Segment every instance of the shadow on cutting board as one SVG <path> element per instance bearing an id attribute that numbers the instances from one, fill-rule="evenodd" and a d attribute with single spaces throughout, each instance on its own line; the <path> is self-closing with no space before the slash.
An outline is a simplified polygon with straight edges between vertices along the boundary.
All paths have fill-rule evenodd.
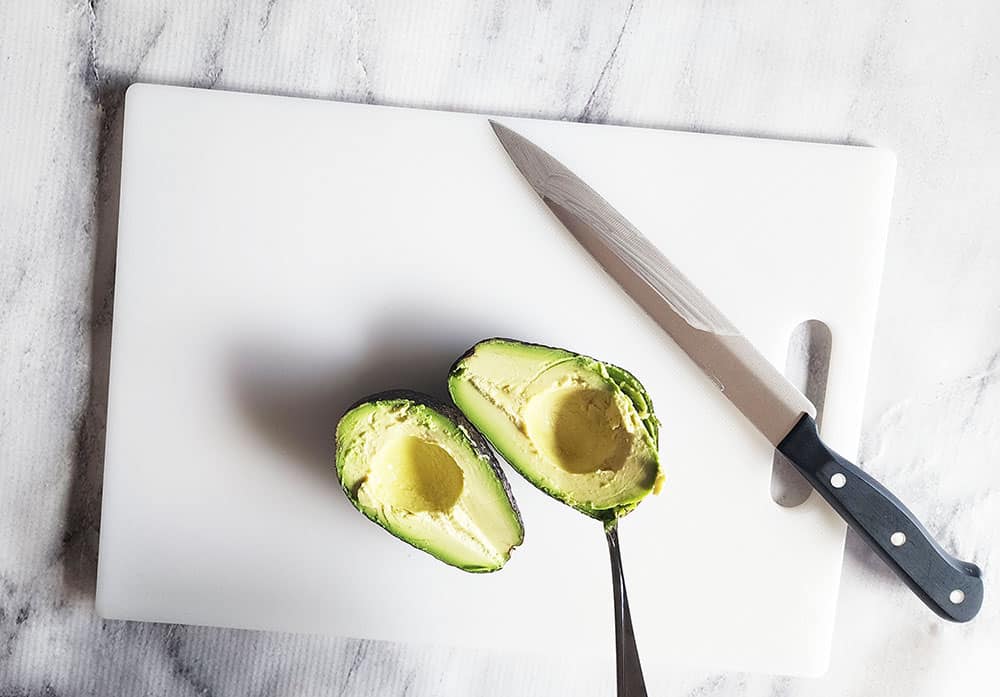
<path id="1" fill-rule="evenodd" d="M 104 83 L 92 85 L 99 110 L 97 129 L 96 184 L 91 233 L 93 256 L 89 326 L 89 383 L 87 401 L 76 426 L 76 448 L 72 465 L 72 476 L 65 509 L 61 551 L 63 583 L 68 593 L 93 597 L 95 591 L 103 475 L 117 238 L 124 95 L 127 82 L 111 79 Z"/>
<path id="2" fill-rule="evenodd" d="M 416 311 L 398 313 L 375 324 L 358 353 L 349 357 L 308 355 L 277 341 L 248 342 L 235 348 L 231 358 L 230 373 L 232 394 L 250 429 L 282 453 L 289 467 L 305 467 L 318 485 L 330 488 L 336 505 L 350 505 L 340 489 L 334 462 L 334 435 L 337 422 L 349 407 L 363 397 L 384 390 L 402 388 L 418 390 L 442 400 L 448 400 L 446 381 L 450 365 L 479 337 L 434 331 L 438 327 L 448 326 L 437 318 Z"/>

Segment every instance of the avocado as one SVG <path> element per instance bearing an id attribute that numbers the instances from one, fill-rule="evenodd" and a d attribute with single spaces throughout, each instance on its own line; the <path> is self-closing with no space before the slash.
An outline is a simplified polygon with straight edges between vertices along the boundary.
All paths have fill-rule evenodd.
<path id="1" fill-rule="evenodd" d="M 421 393 L 400 390 L 375 394 L 356 403 L 342 417 L 336 429 L 336 470 L 347 497 L 359 511 L 400 539 L 452 566 L 471 572 L 488 572 L 500 569 L 508 560 L 512 549 L 523 541 L 523 524 L 504 475 L 483 436 L 454 408 Z"/>
<path id="2" fill-rule="evenodd" d="M 496 337 L 477 343 L 454 364 L 449 375 L 449 389 L 455 403 L 512 466 L 544 492 L 594 518 L 611 523 L 634 509 L 646 495 L 662 486 L 658 452 L 658 425 L 649 396 L 639 381 L 628 371 L 571 351 Z"/>

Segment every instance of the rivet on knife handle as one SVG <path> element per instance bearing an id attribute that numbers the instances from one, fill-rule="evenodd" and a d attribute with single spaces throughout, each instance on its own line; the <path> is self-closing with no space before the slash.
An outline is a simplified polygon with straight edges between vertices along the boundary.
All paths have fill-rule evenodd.
<path id="1" fill-rule="evenodd" d="M 889 491 L 865 472 L 825 446 L 818 435 L 815 422 L 810 416 L 805 415 L 777 447 L 787 457 L 836 511 L 879 555 L 920 598 L 941 617 L 958 622 L 966 622 L 976 617 L 983 600 L 983 586 L 980 569 L 974 564 L 956 559 L 943 550 L 911 512 Z"/>

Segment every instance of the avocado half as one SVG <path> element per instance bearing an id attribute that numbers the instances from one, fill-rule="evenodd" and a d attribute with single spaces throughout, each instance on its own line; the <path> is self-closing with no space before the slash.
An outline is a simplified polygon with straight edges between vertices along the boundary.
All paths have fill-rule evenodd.
<path id="1" fill-rule="evenodd" d="M 338 476 L 348 498 L 359 511 L 397 537 L 448 564 L 470 572 L 488 572 L 500 569 L 508 560 L 512 549 L 523 542 L 523 524 L 505 478 L 486 441 L 457 409 L 414 391 L 389 391 L 370 396 L 353 405 L 340 420 L 336 433 L 336 465 Z"/>
<path id="2" fill-rule="evenodd" d="M 662 481 L 658 451 L 659 426 L 650 399 L 642 385 L 629 371 L 567 350 L 494 337 L 476 344 L 452 366 L 448 388 L 456 405 L 514 468 L 543 491 L 587 515 L 609 523 L 628 513 L 651 491 L 658 491 Z"/>

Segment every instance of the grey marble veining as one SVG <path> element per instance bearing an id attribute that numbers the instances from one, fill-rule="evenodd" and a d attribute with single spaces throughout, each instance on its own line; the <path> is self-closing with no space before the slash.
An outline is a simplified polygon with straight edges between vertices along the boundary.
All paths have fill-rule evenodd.
<path id="1" fill-rule="evenodd" d="M 92 612 L 113 283 L 119 121 L 124 87 L 138 80 L 346 100 L 886 146 L 899 155 L 899 169 L 860 461 L 900 493 L 954 552 L 985 567 L 988 600 L 978 620 L 962 627 L 936 621 L 853 536 L 849 539 L 830 675 L 815 681 L 737 674 L 678 673 L 651 691 L 668 695 L 828 696 L 987 694 L 1000 650 L 1000 614 L 992 602 L 1000 537 L 1000 237 L 996 175 L 1000 170 L 999 5 L 986 0 L 850 1 L 837 3 L 617 2 L 372 2 L 39 0 L 0 6 L 0 695 L 612 694 L 612 667 L 366 642 L 98 620 Z"/>

